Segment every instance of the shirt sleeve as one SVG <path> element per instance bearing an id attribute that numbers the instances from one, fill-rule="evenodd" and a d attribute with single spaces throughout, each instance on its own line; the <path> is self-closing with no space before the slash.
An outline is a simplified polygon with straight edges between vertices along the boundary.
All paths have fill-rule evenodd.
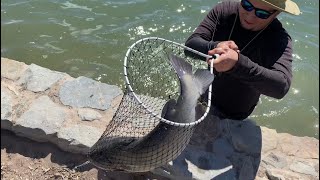
<path id="1" fill-rule="evenodd" d="M 244 82 L 251 86 L 259 92 L 264 95 L 279 99 L 283 98 L 287 93 L 289 89 L 291 84 L 292 74 L 292 42 L 290 36 L 286 36 L 283 42 L 274 43 L 268 54 L 269 58 L 267 59 L 270 61 L 276 61 L 268 67 L 264 67 L 254 62 L 244 55 L 240 54 L 238 61 L 234 67 L 229 71 L 227 73 L 240 79 Z"/>
<path id="2" fill-rule="evenodd" d="M 212 41 L 212 37 L 213 37 L 222 15 L 222 11 L 224 7 L 222 2 L 221 4 L 216 5 L 206 16 L 202 22 L 200 24 L 195 30 L 192 35 L 188 38 L 185 44 L 185 45 L 189 47 L 205 54 L 208 54 L 208 51 L 216 47 L 216 45 L 220 42 L 216 41 Z M 204 60 L 206 59 L 193 53 L 188 51 L 184 51 L 186 55 L 195 57 Z"/>

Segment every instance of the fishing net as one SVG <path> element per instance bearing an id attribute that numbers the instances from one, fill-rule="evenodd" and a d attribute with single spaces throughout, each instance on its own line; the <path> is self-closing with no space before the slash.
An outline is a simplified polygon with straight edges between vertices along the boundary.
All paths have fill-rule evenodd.
<path id="1" fill-rule="evenodd" d="M 198 113 L 195 121 L 191 123 L 178 123 L 162 118 L 162 110 L 164 106 L 169 99 L 177 99 L 180 93 L 180 88 L 179 79 L 174 70 L 169 62 L 168 55 L 173 54 L 184 59 L 192 65 L 194 70 L 198 68 L 207 69 L 207 62 L 185 55 L 185 51 L 190 51 L 199 56 L 207 58 L 213 58 L 175 42 L 160 38 L 154 37 L 148 37 L 140 40 L 134 43 L 127 51 L 124 61 L 124 74 L 127 86 L 124 95 L 118 108 L 112 120 L 99 140 L 90 149 L 89 156 L 95 154 L 95 160 L 91 159 L 92 163 L 102 168 L 109 170 L 121 170 L 131 172 L 145 172 L 164 165 L 173 160 L 184 150 L 192 135 L 195 125 L 201 122 L 206 116 L 210 109 L 211 93 L 208 93 L 207 103 L 203 103 L 203 108 L 197 110 Z M 152 133 L 152 132 L 161 125 L 162 131 L 152 134 L 158 141 L 139 141 Z M 211 84 L 208 91 L 211 92 Z"/>

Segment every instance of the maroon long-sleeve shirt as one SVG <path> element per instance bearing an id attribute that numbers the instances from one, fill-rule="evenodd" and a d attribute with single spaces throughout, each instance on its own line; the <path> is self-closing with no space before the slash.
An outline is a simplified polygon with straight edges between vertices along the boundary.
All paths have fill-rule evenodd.
<path id="1" fill-rule="evenodd" d="M 292 45 L 291 38 L 283 27 L 281 23 L 278 19 L 274 19 L 264 31 L 260 34 L 239 54 L 239 58 L 236 64 L 230 71 L 222 73 L 217 73 L 213 84 L 212 101 L 212 105 L 225 115 L 225 117 L 233 119 L 245 119 L 251 114 L 258 102 L 261 94 L 279 99 L 283 98 L 288 91 L 290 87 L 292 76 Z M 239 2 L 224 1 L 215 6 L 207 15 L 193 33 L 187 40 L 185 45 L 206 54 L 220 42 L 228 40 L 235 19 L 239 8 Z M 238 17 L 230 40 L 233 40 L 241 50 L 259 31 L 250 31 L 242 28 Z"/>

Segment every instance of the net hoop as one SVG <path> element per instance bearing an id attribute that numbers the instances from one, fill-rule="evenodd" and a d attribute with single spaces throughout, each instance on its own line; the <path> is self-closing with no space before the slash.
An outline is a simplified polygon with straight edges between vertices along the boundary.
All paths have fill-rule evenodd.
<path id="1" fill-rule="evenodd" d="M 126 85 L 129 91 L 143 108 L 150 114 L 154 117 L 158 118 L 160 121 L 171 125 L 180 127 L 193 126 L 200 123 L 201 122 L 205 119 L 209 112 L 211 107 L 211 99 L 212 85 L 209 86 L 208 91 L 208 96 L 207 107 L 204 114 L 203 113 L 202 117 L 195 121 L 190 123 L 181 123 L 173 122 L 164 118 L 162 118 L 159 114 L 155 113 L 148 108 L 140 99 L 134 91 L 130 83 L 128 76 L 127 66 L 128 58 L 133 48 L 134 47 L 138 44 L 144 41 L 151 40 L 159 40 L 174 44 L 185 49 L 194 53 L 207 59 L 212 59 L 210 69 L 210 73 L 213 74 L 213 62 L 218 56 L 219 55 L 215 55 L 215 59 L 213 56 L 207 55 L 198 51 L 188 47 L 179 43 L 175 42 L 165 39 L 157 37 L 146 37 L 148 38 L 143 38 L 137 41 L 130 46 L 127 51 L 124 60 L 124 76 Z"/>

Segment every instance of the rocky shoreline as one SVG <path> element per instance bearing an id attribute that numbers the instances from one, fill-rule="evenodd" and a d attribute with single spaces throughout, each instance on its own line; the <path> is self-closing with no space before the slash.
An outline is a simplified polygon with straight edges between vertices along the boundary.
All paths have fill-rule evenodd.
<path id="1" fill-rule="evenodd" d="M 73 78 L 67 74 L 50 70 L 33 64 L 29 65 L 11 59 L 1 58 L 1 129 L 7 129 L 18 135 L 40 142 L 49 142 L 55 144 L 65 151 L 83 154 L 97 141 L 111 120 L 121 100 L 123 93 L 119 87 L 98 82 L 86 77 Z M 171 179 L 306 179 L 319 179 L 319 142 L 316 138 L 308 137 L 299 137 L 284 133 L 278 133 L 272 129 L 258 126 L 249 119 L 243 122 L 236 122 L 231 120 L 215 121 L 208 117 L 205 122 L 201 123 L 186 150 L 175 160 L 164 167 L 154 170 L 153 173 Z"/>

